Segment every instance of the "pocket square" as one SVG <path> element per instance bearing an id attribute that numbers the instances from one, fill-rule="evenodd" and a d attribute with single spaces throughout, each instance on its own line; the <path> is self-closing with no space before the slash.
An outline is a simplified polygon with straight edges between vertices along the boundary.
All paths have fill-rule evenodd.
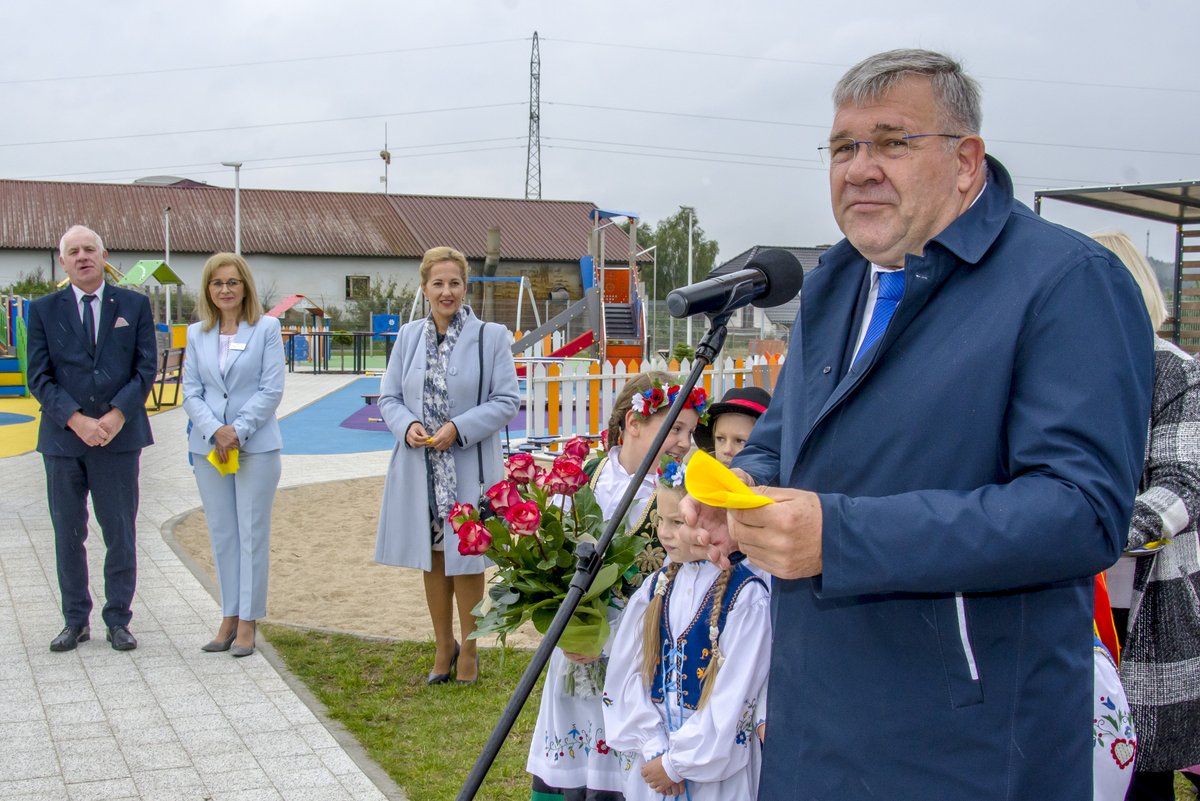
<path id="1" fill-rule="evenodd" d="M 126 319 L 122 317 L 118 317 L 115 321 L 114 328 L 128 327 L 130 324 Z"/>

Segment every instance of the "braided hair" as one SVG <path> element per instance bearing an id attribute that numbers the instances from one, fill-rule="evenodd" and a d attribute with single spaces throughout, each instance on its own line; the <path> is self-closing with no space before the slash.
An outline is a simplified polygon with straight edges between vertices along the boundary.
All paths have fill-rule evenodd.
<path id="1" fill-rule="evenodd" d="M 644 371 L 627 380 L 621 391 L 616 397 L 607 427 L 606 448 L 610 450 L 620 444 L 625 426 L 625 417 L 632 407 L 632 400 L 635 395 L 652 388 L 656 381 L 664 386 L 677 383 L 677 376 L 661 371 Z"/>
<path id="2" fill-rule="evenodd" d="M 641 669 L 644 687 L 648 690 L 653 686 L 659 662 L 660 651 L 662 646 L 660 624 L 667 594 L 676 575 L 681 567 L 681 563 L 672 562 L 656 575 L 651 601 L 646 611 L 643 624 L 643 655 Z"/>

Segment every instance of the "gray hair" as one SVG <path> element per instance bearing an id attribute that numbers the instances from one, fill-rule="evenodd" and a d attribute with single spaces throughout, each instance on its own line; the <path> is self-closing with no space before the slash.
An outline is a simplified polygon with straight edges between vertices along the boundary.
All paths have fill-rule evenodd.
<path id="1" fill-rule="evenodd" d="M 78 231 L 85 231 L 93 235 L 96 241 L 98 250 L 101 252 L 105 251 L 104 245 L 101 236 L 96 232 L 85 226 L 77 224 L 70 227 L 61 237 L 59 243 L 59 253 L 62 254 L 65 248 L 65 242 L 67 237 L 72 233 Z"/>
<path id="2" fill-rule="evenodd" d="M 929 77 L 943 123 L 955 129 L 945 133 L 978 134 L 981 128 L 981 91 L 978 83 L 964 72 L 960 63 L 940 53 L 918 49 L 898 49 L 871 56 L 852 67 L 839 81 L 833 91 L 834 109 L 850 104 L 861 106 L 877 100 L 906 78 L 913 76 Z"/>

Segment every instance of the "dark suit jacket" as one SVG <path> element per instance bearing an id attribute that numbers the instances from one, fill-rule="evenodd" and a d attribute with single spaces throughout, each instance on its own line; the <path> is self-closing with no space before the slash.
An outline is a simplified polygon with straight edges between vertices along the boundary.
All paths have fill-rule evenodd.
<path id="1" fill-rule="evenodd" d="M 154 442 L 144 406 L 156 373 L 156 349 L 151 309 L 147 298 L 141 294 L 109 285 L 104 290 L 94 359 L 88 355 L 75 296 L 71 286 L 29 304 L 27 349 L 29 389 L 41 404 L 42 410 L 37 450 L 44 454 L 60 456 L 81 456 L 88 448 L 66 424 L 75 411 L 98 418 L 116 406 L 125 414 L 125 425 L 105 449 L 116 452 L 136 451 Z"/>

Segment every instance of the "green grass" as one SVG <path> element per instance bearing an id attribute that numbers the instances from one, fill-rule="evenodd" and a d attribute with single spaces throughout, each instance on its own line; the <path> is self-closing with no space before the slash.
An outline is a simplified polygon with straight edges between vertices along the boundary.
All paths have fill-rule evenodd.
<path id="1" fill-rule="evenodd" d="M 426 686 L 425 678 L 432 666 L 434 651 L 432 643 L 378 641 L 264 624 L 263 633 L 288 667 L 327 708 L 329 716 L 343 724 L 372 758 L 402 787 L 411 801 L 444 801 L 455 798 L 533 654 L 519 650 L 481 649 L 481 680 L 476 686 L 447 685 Z M 530 780 L 524 769 L 541 689 L 540 679 L 476 796 L 481 801 L 528 801 Z"/>

